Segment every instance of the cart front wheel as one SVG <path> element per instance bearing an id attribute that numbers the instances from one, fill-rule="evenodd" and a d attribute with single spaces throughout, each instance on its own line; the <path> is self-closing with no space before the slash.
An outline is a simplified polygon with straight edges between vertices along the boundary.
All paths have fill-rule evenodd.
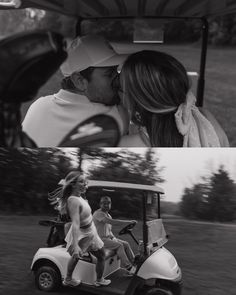
<path id="1" fill-rule="evenodd" d="M 51 266 L 43 266 L 39 268 L 38 268 L 35 274 L 35 281 L 36 285 L 40 290 L 47 291 L 47 292 L 56 290 L 60 285 L 61 281 L 60 275 L 57 269 Z"/>

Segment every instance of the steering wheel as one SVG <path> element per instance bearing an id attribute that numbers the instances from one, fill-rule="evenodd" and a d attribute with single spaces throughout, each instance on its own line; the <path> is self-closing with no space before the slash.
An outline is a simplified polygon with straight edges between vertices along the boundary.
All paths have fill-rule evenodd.
<path id="1" fill-rule="evenodd" d="M 132 222 L 134 223 L 131 223 L 127 225 L 119 231 L 118 235 L 123 235 L 128 233 L 132 231 L 132 230 L 136 224 L 136 222 Z"/>

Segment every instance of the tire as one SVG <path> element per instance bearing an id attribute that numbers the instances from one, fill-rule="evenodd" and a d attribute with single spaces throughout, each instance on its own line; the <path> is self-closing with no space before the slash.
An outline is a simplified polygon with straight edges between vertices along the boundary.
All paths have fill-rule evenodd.
<path id="1" fill-rule="evenodd" d="M 38 288 L 39 289 L 47 292 L 54 291 L 60 287 L 61 283 L 61 276 L 59 272 L 56 268 L 57 267 L 49 266 L 40 266 L 35 272 L 35 283 Z"/>
<path id="2" fill-rule="evenodd" d="M 156 288 L 152 288 L 148 290 L 147 291 L 145 294 L 146 295 L 173 295 L 173 293 L 171 291 L 161 287 L 154 287 Z"/>

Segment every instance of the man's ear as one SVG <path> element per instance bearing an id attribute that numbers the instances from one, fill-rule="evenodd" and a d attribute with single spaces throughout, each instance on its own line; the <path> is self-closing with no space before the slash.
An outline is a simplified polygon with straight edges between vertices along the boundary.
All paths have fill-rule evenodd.
<path id="1" fill-rule="evenodd" d="M 74 72 L 73 74 L 72 72 L 71 79 L 74 85 L 79 91 L 84 92 L 87 90 L 88 83 L 87 79 L 84 78 L 80 73 L 76 72 Z"/>

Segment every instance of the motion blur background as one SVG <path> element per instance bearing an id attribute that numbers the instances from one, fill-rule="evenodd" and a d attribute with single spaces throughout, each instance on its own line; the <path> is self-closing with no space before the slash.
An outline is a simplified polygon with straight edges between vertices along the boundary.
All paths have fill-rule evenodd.
<path id="1" fill-rule="evenodd" d="M 161 201 L 161 211 L 164 224 L 170 239 L 166 247 L 173 253 L 182 269 L 184 284 L 183 295 L 215 295 L 236 294 L 235 278 L 236 258 L 236 154 L 235 148 L 215 149 L 153 149 L 121 149 L 115 148 L 101 149 L 0 149 L 0 189 L 1 193 L 0 202 L 0 293 L 6 292 L 10 295 L 21 294 L 42 294 L 35 288 L 33 276 L 30 272 L 30 265 L 34 254 L 38 248 L 45 246 L 49 228 L 37 225 L 40 219 L 57 217 L 57 211 L 49 204 L 48 193 L 58 187 L 58 182 L 72 169 L 77 169 L 86 174 L 89 179 L 129 182 L 147 184 L 155 184 L 164 188 L 165 193 Z M 127 192 L 114 197 L 111 213 L 113 217 L 140 219 L 140 205 L 135 200 L 135 195 L 131 195 Z M 63 290 L 63 294 L 77 294 L 72 290 Z M 92 203 L 93 210 L 98 207 L 98 196 L 96 196 L 97 201 Z M 140 235 L 141 225 L 135 229 L 136 236 Z M 127 238 L 136 252 L 136 246 Z M 113 231 L 118 232 L 119 228 L 115 227 Z"/>

